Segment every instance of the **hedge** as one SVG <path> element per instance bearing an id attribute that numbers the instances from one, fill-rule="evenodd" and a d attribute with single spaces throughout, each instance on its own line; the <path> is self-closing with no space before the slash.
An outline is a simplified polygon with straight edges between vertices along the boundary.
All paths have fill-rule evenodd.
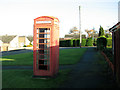
<path id="1" fill-rule="evenodd" d="M 75 38 L 73 41 L 73 47 L 77 47 L 77 40 Z"/>
<path id="2" fill-rule="evenodd" d="M 107 46 L 112 46 L 112 38 L 107 38 Z"/>
<path id="3" fill-rule="evenodd" d="M 73 40 L 72 39 L 70 40 L 66 40 L 66 46 L 69 47 L 73 47 Z"/>
<path id="4" fill-rule="evenodd" d="M 106 48 L 107 43 L 107 39 L 104 37 L 101 37 L 97 38 L 97 49 L 100 50 L 104 50 L 104 48 Z"/>
<path id="5" fill-rule="evenodd" d="M 93 42 L 92 38 L 88 38 L 86 41 L 86 46 L 93 46 Z"/>
<path id="6" fill-rule="evenodd" d="M 80 39 L 77 39 L 77 46 L 80 46 Z"/>
<path id="7" fill-rule="evenodd" d="M 86 39 L 82 39 L 81 46 L 86 46 Z"/>
<path id="8" fill-rule="evenodd" d="M 80 45 L 80 39 L 72 39 L 70 40 L 62 40 L 60 41 L 60 45 L 58 46 L 63 47 L 79 47 Z M 93 42 L 92 38 L 88 38 L 90 39 L 82 39 L 81 46 L 93 46 Z"/>
<path id="9" fill-rule="evenodd" d="M 94 39 L 93 44 L 95 47 L 97 44 L 97 39 Z"/>
<path id="10" fill-rule="evenodd" d="M 66 40 L 61 40 L 60 43 L 60 45 L 58 46 L 62 47 L 66 47 Z"/>

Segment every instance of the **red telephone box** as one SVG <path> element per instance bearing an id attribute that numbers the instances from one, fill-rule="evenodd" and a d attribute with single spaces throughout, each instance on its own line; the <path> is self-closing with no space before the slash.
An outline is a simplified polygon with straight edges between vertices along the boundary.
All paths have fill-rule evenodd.
<path id="1" fill-rule="evenodd" d="M 34 20 L 34 30 L 33 34 L 34 32 L 33 43 L 33 66 L 34 76 L 52 76 L 58 73 L 59 69 L 59 22 L 58 18 L 50 16 L 43 16 L 39 17 L 35 19 Z"/>

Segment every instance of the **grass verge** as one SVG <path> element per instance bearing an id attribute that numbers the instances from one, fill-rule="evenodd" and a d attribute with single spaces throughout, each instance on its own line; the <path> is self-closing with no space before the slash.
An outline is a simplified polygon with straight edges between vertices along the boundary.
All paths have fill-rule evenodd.
<path id="1" fill-rule="evenodd" d="M 87 49 L 85 48 L 78 48 L 74 49 L 68 49 L 60 50 L 59 53 L 59 61 L 60 65 L 73 64 L 75 64 L 80 61 L 80 60 L 82 56 L 85 52 Z M 33 53 L 31 52 L 27 53 L 23 53 L 21 54 L 11 55 L 5 56 L 0 59 L 1 62 L 2 60 L 2 65 L 33 65 Z"/>
<path id="2" fill-rule="evenodd" d="M 60 65 L 73 64 L 74 64 L 78 63 L 83 55 L 87 49 L 85 48 L 78 48 L 74 49 L 71 49 L 61 50 L 59 56 L 59 61 Z"/>
<path id="3" fill-rule="evenodd" d="M 107 48 L 103 50 L 103 51 L 112 63 L 113 63 L 113 59 L 114 57 L 112 52 L 112 48 Z"/>
<path id="4" fill-rule="evenodd" d="M 32 70 L 3 70 L 2 73 L 2 88 L 55 88 L 59 87 L 59 85 L 65 81 L 66 79 L 67 81 L 67 77 L 70 71 L 70 69 L 66 69 L 68 70 L 60 70 L 58 76 L 55 78 L 44 79 L 36 78 L 32 78 L 33 72 Z"/>
<path id="5" fill-rule="evenodd" d="M 102 87 L 109 88 L 115 88 L 116 86 L 116 82 L 115 84 L 113 73 L 111 68 L 110 68 L 108 63 L 103 56 L 103 54 L 102 56 L 100 52 L 97 52 L 96 57 L 97 57 L 100 59 L 98 60 L 94 63 L 101 66 L 100 70 L 101 68 L 100 76 L 101 74 L 104 78 L 105 76 L 105 80 Z"/>

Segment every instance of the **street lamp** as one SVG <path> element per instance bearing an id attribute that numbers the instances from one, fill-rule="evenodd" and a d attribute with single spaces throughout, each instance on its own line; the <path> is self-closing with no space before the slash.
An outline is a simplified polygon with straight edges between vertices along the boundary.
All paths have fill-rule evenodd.
<path id="1" fill-rule="evenodd" d="M 79 25 L 80 37 L 80 49 L 81 47 L 81 39 L 82 41 L 81 32 L 81 7 L 79 5 Z"/>

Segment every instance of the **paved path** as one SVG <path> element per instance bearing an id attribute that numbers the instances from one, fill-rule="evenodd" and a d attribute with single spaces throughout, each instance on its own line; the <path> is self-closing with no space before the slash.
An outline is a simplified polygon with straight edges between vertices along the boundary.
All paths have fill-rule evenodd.
<path id="1" fill-rule="evenodd" d="M 60 88 L 99 88 L 103 87 L 101 88 L 106 87 L 114 87 L 113 82 L 114 84 L 113 80 L 109 80 L 105 74 L 104 76 L 103 70 L 104 72 L 103 66 L 102 68 L 101 64 L 96 64 L 95 62 L 99 60 L 99 59 L 96 55 L 97 53 L 95 49 L 91 48 L 90 47 L 84 55 L 82 59 L 78 64 L 76 64 L 72 70 L 72 72 L 70 72 L 70 76 L 69 74 L 67 81 L 60 86 Z"/>
<path id="2" fill-rule="evenodd" d="M 17 54 L 30 52 L 33 52 L 33 50 L 29 50 L 23 49 L 21 50 L 19 50 L 7 51 L 2 52 L 2 56 L 12 55 Z"/>

